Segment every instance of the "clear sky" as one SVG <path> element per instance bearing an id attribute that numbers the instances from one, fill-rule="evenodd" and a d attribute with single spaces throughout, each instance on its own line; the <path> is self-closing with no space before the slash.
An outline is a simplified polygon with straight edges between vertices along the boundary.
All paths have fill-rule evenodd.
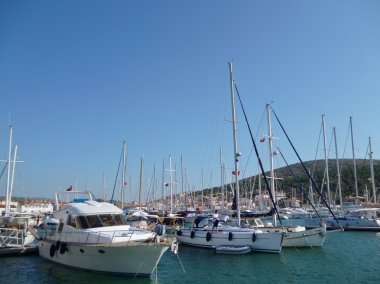
<path id="1" fill-rule="evenodd" d="M 270 101 L 304 161 L 323 158 L 321 140 L 317 152 L 322 114 L 326 115 L 326 132 L 330 158 L 335 158 L 335 151 L 331 139 L 333 126 L 337 129 L 338 150 L 340 157 L 351 158 L 352 154 L 348 133 L 349 117 L 352 115 L 356 158 L 365 158 L 370 136 L 375 159 L 380 156 L 380 1 L 344 0 L 298 1 L 294 0 L 252 1 L 95 1 L 0 1 L 0 158 L 7 158 L 10 120 L 13 126 L 13 143 L 18 145 L 18 159 L 25 162 L 16 164 L 14 195 L 52 197 L 57 189 L 65 190 L 70 184 L 82 190 L 86 187 L 100 197 L 103 193 L 103 172 L 105 176 L 106 191 L 111 195 L 123 142 L 127 140 L 127 192 L 135 199 L 139 178 L 140 158 L 144 157 L 143 189 L 146 195 L 155 165 L 157 185 L 161 192 L 162 163 L 167 169 L 169 154 L 176 171 L 179 192 L 181 188 L 181 154 L 187 181 L 185 189 L 199 189 L 203 181 L 204 186 L 220 185 L 220 148 L 226 163 L 229 181 L 233 157 L 228 61 L 233 60 L 234 77 L 247 112 L 257 142 L 266 131 L 265 103 Z M 242 177 L 257 174 L 257 162 L 250 154 L 252 146 L 241 111 L 237 104 L 238 128 L 238 145 L 241 156 Z M 279 128 L 272 117 L 274 135 L 278 137 L 276 141 L 289 157 L 288 163 L 298 162 L 288 149 Z M 268 161 L 268 143 L 258 143 L 264 161 Z M 0 182 L 0 195 L 5 195 L 6 171 Z M 284 162 L 276 161 L 275 167 L 283 166 Z"/>

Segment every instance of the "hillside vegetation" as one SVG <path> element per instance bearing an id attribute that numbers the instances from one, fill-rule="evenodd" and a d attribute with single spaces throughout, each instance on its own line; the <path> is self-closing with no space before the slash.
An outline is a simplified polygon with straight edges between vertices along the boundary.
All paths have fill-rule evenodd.
<path id="1" fill-rule="evenodd" d="M 301 164 L 297 163 L 284 168 L 275 169 L 276 185 L 276 189 L 284 191 L 289 197 L 293 189 L 299 188 L 298 183 L 307 192 L 310 186 L 310 181 Z M 343 197 L 355 196 L 354 169 L 353 160 L 349 159 L 339 160 L 340 166 L 341 185 Z M 359 196 L 365 196 L 366 186 L 370 195 L 372 195 L 372 187 L 369 160 L 357 159 L 356 161 L 357 179 Z M 321 190 L 323 181 L 324 179 L 325 184 L 322 191 L 326 191 L 325 164 L 325 160 L 319 160 L 315 161 L 310 161 L 303 163 L 312 176 Z M 333 196 L 337 193 L 338 183 L 336 161 L 332 159 L 328 161 L 329 172 L 330 190 Z M 380 186 L 380 160 L 373 160 L 374 166 L 375 185 Z M 256 183 L 255 188 L 257 188 L 257 181 L 258 175 L 240 180 L 240 184 L 242 188 L 251 187 L 255 179 Z M 297 180 L 292 176 L 291 171 L 296 176 Z M 262 185 L 265 186 L 265 184 L 262 180 Z M 269 173 L 265 173 L 269 176 Z"/>

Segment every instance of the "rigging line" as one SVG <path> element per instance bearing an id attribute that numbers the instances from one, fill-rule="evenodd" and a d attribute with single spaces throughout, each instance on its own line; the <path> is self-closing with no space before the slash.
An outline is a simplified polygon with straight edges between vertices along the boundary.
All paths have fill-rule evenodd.
<path id="1" fill-rule="evenodd" d="M 4 161 L 5 163 L 5 164 L 2 171 L 0 175 L 0 181 L 1 179 L 1 178 L 4 172 L 8 165 L 8 161 Z M 13 156 L 14 152 L 16 147 L 14 147 L 11 153 L 11 156 Z"/>
<path id="2" fill-rule="evenodd" d="M 293 177 L 294 178 L 298 188 L 299 188 L 304 196 L 306 196 L 307 199 L 310 204 L 320 219 L 321 221 L 322 219 L 315 207 L 311 201 L 308 196 L 308 194 L 306 194 L 294 173 L 291 169 L 287 161 L 278 146 L 276 147 L 284 161 L 290 173 Z"/>
<path id="3" fill-rule="evenodd" d="M 322 122 L 321 124 L 320 131 L 319 133 L 317 147 L 315 154 L 314 159 L 312 170 L 312 172 L 311 176 L 314 176 L 314 172 L 315 170 L 317 157 L 319 149 L 320 139 L 321 141 L 322 129 Z"/>
<path id="4" fill-rule="evenodd" d="M 254 149 L 255 148 L 251 147 L 246 164 L 243 171 L 243 175 L 244 177 L 247 168 L 250 161 L 251 156 Z M 264 107 L 264 111 L 263 111 L 259 125 L 259 128 L 258 126 L 256 134 L 255 138 L 256 140 L 259 134 L 259 131 L 264 119 L 265 115 L 265 109 Z"/>
<path id="5" fill-rule="evenodd" d="M 0 180 L 4 172 L 7 167 L 8 163 L 8 161 L 7 161 L 4 166 L 2 171 L 0 175 Z"/>
<path id="6" fill-rule="evenodd" d="M 287 139 L 294 151 L 305 171 L 309 178 L 312 182 L 313 185 L 317 191 L 327 207 L 332 215 L 339 225 L 342 231 L 344 231 L 343 227 L 341 225 L 333 212 L 330 207 L 326 200 L 320 191 L 314 179 L 311 177 L 304 164 L 295 148 L 288 135 L 278 117 L 276 113 L 272 107 L 270 106 L 274 115 L 275 115 L 276 119 L 284 133 L 287 138 Z"/>
<path id="7" fill-rule="evenodd" d="M 148 204 L 148 201 L 151 196 L 151 198 L 153 202 L 154 186 L 155 172 L 152 173 L 152 174 L 148 188 L 148 193 L 146 199 L 146 204 Z M 154 164 L 154 168 L 155 170 L 155 166 Z"/>
<path id="8" fill-rule="evenodd" d="M 365 157 L 364 157 L 362 165 L 360 169 L 359 173 L 362 177 L 363 173 L 365 167 L 365 163 L 367 159 L 367 156 L 369 152 L 369 142 L 368 144 Z"/>
<path id="9" fill-rule="evenodd" d="M 120 158 L 117 171 L 115 179 L 114 188 L 113 186 L 112 196 L 110 202 L 111 204 L 113 201 L 113 199 L 116 186 L 118 176 L 120 168 L 122 158 L 123 152 L 123 151 L 122 149 Z"/>
<path id="10" fill-rule="evenodd" d="M 330 140 L 328 149 L 327 154 L 327 158 L 329 161 L 328 155 L 329 157 L 329 153 L 332 151 L 331 147 L 332 149 L 333 138 L 334 138 L 333 134 L 334 130 L 332 130 L 332 135 L 330 136 Z M 330 183 L 337 183 L 337 176 L 335 176 L 334 179 L 330 180 Z M 337 189 L 337 184 L 336 187 L 335 195 L 336 197 Z M 335 205 L 335 196 L 334 198 L 334 207 Z M 329 172 L 329 179 L 330 177 L 330 170 Z M 339 164 L 338 165 L 339 167 Z"/>
<path id="11" fill-rule="evenodd" d="M 349 137 L 350 127 L 350 125 L 348 125 L 347 131 L 346 138 L 344 146 L 343 155 L 342 153 L 342 158 L 341 169 L 343 169 L 343 164 L 345 160 L 344 157 L 346 150 L 347 145 Z"/>
<path id="12" fill-rule="evenodd" d="M 282 225 L 282 222 L 278 212 L 277 207 L 274 201 L 274 198 L 271 191 L 271 186 L 270 188 L 269 183 L 264 171 L 264 170 L 258 151 L 256 144 L 253 137 L 252 133 L 247 117 L 246 113 L 241 100 L 239 92 L 237 88 L 236 84 L 234 84 L 235 89 L 237 93 L 237 94 L 244 116 L 250 135 L 255 151 L 256 156 L 258 160 L 262 174 L 264 178 L 267 189 L 269 194 L 277 216 L 281 225 Z"/>

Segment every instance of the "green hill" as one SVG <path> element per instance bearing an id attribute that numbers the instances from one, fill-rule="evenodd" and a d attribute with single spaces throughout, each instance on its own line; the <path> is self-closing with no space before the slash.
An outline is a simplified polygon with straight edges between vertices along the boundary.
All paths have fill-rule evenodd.
<path id="1" fill-rule="evenodd" d="M 276 191 L 284 191 L 289 198 L 293 190 L 299 188 L 298 184 L 302 187 L 305 192 L 308 192 L 310 187 L 310 181 L 301 164 L 297 163 L 286 167 L 275 169 L 276 185 Z M 339 161 L 340 167 L 341 185 L 343 198 L 347 199 L 351 196 L 355 196 L 356 194 L 354 179 L 354 168 L 352 159 L 343 159 Z M 373 196 L 369 161 L 370 160 L 358 159 L 356 161 L 358 191 L 360 196 L 364 196 L 367 187 L 370 196 Z M 305 167 L 310 173 L 320 189 L 324 192 L 327 192 L 325 173 L 325 160 L 312 161 L 304 162 Z M 329 177 L 330 191 L 333 199 L 338 199 L 338 180 L 337 175 L 336 160 L 331 159 L 328 161 L 329 171 Z M 246 192 L 250 192 L 253 190 L 254 194 L 258 192 L 258 175 L 242 179 L 239 182 L 242 196 Z M 375 185 L 380 186 L 380 160 L 373 160 L 374 166 Z M 261 181 L 262 190 L 265 190 L 266 186 L 262 176 Z M 212 189 L 215 192 L 221 189 L 219 186 Z M 292 177 L 290 169 L 296 177 L 297 181 Z M 301 190 L 296 190 L 298 197 L 301 193 Z M 325 185 L 322 187 L 323 180 L 325 181 Z M 269 171 L 265 175 L 270 176 Z M 227 190 L 231 189 L 229 185 Z M 208 188 L 206 192 L 211 191 Z"/>

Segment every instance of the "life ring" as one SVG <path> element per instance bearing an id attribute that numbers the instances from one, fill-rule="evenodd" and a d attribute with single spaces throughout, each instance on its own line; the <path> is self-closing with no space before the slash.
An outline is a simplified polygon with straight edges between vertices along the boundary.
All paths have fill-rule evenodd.
<path id="1" fill-rule="evenodd" d="M 207 232 L 206 237 L 207 242 L 211 240 L 212 235 L 211 232 Z"/>
<path id="2" fill-rule="evenodd" d="M 254 243 L 256 240 L 256 236 L 255 231 L 252 235 L 252 242 Z"/>
<path id="3" fill-rule="evenodd" d="M 59 239 L 56 243 L 55 247 L 57 251 L 60 249 L 61 242 Z"/>
<path id="4" fill-rule="evenodd" d="M 229 232 L 228 239 L 230 241 L 232 241 L 233 235 L 233 233 L 231 232 Z"/>
<path id="5" fill-rule="evenodd" d="M 182 236 L 182 231 L 180 229 L 178 232 L 177 230 L 177 234 L 178 236 Z"/>
<path id="6" fill-rule="evenodd" d="M 50 256 L 53 257 L 54 257 L 56 249 L 56 247 L 53 243 L 50 248 Z"/>
<path id="7" fill-rule="evenodd" d="M 60 248 L 60 254 L 64 254 L 67 250 L 67 243 L 66 242 L 62 242 Z"/>
<path id="8" fill-rule="evenodd" d="M 194 238 L 195 234 L 195 231 L 191 231 L 190 237 L 193 238 Z"/>

